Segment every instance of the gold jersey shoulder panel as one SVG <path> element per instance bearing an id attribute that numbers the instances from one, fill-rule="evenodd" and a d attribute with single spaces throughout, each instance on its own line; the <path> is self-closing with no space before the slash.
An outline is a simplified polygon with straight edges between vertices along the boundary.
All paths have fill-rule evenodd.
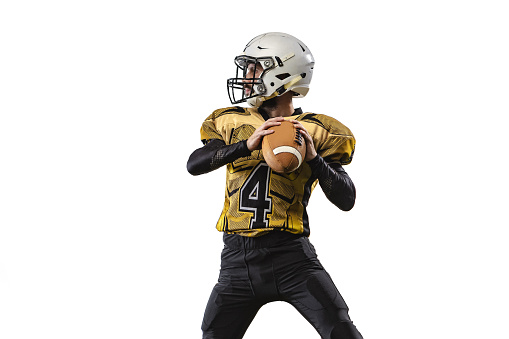
<path id="1" fill-rule="evenodd" d="M 327 115 L 311 113 L 304 113 L 297 118 L 312 136 L 318 154 L 324 158 L 327 162 L 332 163 L 337 162 L 343 165 L 351 163 L 354 154 L 356 141 L 350 129 L 337 120 Z"/>
<path id="2" fill-rule="evenodd" d="M 259 113 L 255 110 L 235 106 L 215 110 L 203 123 L 200 132 L 202 141 L 205 142 L 214 139 L 219 139 L 224 141 L 228 144 L 232 143 L 233 139 L 229 139 L 232 135 L 231 130 L 232 128 L 237 130 L 237 134 L 241 131 L 237 128 L 241 127 L 238 122 L 245 123 L 256 123 L 258 122 L 263 123 L 263 119 Z M 247 139 L 252 133 L 251 133 L 244 139 Z M 244 133 L 240 136 L 242 139 Z M 233 142 L 238 142 L 239 140 Z"/>
<path id="3" fill-rule="evenodd" d="M 270 231 L 279 230 L 299 234 L 309 235 L 309 228 L 306 210 L 307 202 L 317 182 L 309 166 L 305 163 L 297 170 L 289 174 L 282 174 L 272 171 L 264 161 L 261 150 L 251 152 L 250 156 L 240 158 L 226 165 L 226 183 L 224 207 L 216 226 L 219 231 L 247 236 L 258 236 Z M 355 146 L 355 140 L 349 129 L 333 118 L 324 115 L 305 113 L 300 115 L 289 117 L 300 121 L 312 136 L 318 153 L 328 161 L 338 161 L 344 164 L 349 163 Z M 214 111 L 203 123 L 201 129 L 201 139 L 206 142 L 212 139 L 219 139 L 230 145 L 249 138 L 257 127 L 266 122 L 256 108 L 227 107 Z"/>

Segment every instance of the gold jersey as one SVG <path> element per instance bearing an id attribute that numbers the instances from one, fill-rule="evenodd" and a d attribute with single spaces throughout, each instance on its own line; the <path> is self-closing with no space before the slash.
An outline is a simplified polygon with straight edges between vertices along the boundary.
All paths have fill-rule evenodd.
<path id="1" fill-rule="evenodd" d="M 216 226 L 219 231 L 240 234 L 244 236 L 258 236 L 274 230 L 284 231 L 309 236 L 309 226 L 306 208 L 311 193 L 318 181 L 305 161 L 296 171 L 289 174 L 283 174 L 272 171 L 264 161 L 261 150 L 256 150 L 246 157 L 241 157 L 226 166 L 226 186 L 224 207 Z M 345 165 L 351 162 L 355 146 L 355 140 L 350 130 L 338 121 L 326 115 L 302 112 L 299 108 L 294 114 L 286 119 L 298 120 L 311 135 L 318 154 L 330 163 L 338 163 Z M 268 117 L 254 108 L 230 107 L 214 111 L 203 123 L 201 129 L 201 138 L 204 143 L 214 139 L 222 140 L 228 145 L 248 139 L 256 129 L 262 125 Z"/>

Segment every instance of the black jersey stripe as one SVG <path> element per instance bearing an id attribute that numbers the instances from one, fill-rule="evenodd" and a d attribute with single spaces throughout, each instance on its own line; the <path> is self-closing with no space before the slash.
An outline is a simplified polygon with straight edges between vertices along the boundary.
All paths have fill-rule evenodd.
<path id="1" fill-rule="evenodd" d="M 238 188 L 233 190 L 230 192 L 227 188 L 228 196 L 229 197 L 230 197 L 234 195 L 239 189 L 240 188 Z"/>
<path id="2" fill-rule="evenodd" d="M 308 113 L 310 114 L 306 114 L 299 119 L 301 121 L 312 123 L 316 124 L 325 129 L 327 129 L 326 128 L 323 123 L 319 120 L 314 117 L 318 114 L 312 113 Z"/>
<path id="3" fill-rule="evenodd" d="M 286 202 L 290 204 L 292 203 L 295 197 L 295 194 L 293 197 L 289 198 L 275 191 L 271 190 L 270 189 L 270 194 L 273 196 L 277 197 Z"/>
<path id="4" fill-rule="evenodd" d="M 233 172 L 234 173 L 245 171 L 246 171 L 250 170 L 254 168 L 254 166 L 245 166 L 243 165 L 239 166 L 235 166 L 235 162 L 232 162 L 231 164 Z"/>
<path id="5" fill-rule="evenodd" d="M 222 112 L 221 112 L 222 114 L 229 113 L 246 113 L 246 112 L 245 108 L 238 106 L 235 106 L 228 108 Z"/>
<path id="6" fill-rule="evenodd" d="M 315 175 L 311 175 L 311 176 L 306 183 L 304 187 L 304 192 L 302 200 L 303 207 L 303 213 L 302 217 L 303 225 L 303 235 L 305 236 L 309 236 L 310 232 L 309 224 L 309 220 L 307 212 L 307 207 L 311 193 L 311 189 L 313 184 L 317 178 Z"/>

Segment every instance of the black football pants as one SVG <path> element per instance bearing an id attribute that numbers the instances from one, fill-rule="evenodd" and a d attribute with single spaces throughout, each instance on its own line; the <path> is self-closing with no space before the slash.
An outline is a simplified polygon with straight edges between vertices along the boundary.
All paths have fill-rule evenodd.
<path id="1" fill-rule="evenodd" d="M 274 301 L 286 301 L 295 307 L 314 327 L 323 339 L 362 339 L 361 335 L 351 321 L 348 314 L 348 307 L 329 276 L 318 260 L 314 248 L 307 237 L 298 237 L 286 232 L 275 232 L 256 238 L 251 238 L 225 234 L 224 238 L 225 246 L 221 255 L 221 268 L 218 282 L 214 287 L 207 305 L 202 326 L 203 338 L 212 339 L 233 339 L 242 338 L 257 312 L 264 304 Z M 285 314 L 277 314 L 273 316 L 281 326 L 291 327 L 294 319 L 285 317 Z M 266 338 L 270 338 L 269 332 Z"/>

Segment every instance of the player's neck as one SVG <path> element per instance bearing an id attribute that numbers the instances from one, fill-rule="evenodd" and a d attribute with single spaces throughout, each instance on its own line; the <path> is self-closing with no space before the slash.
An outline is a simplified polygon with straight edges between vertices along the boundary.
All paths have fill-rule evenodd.
<path id="1" fill-rule="evenodd" d="M 288 117 L 292 115 L 295 110 L 293 104 L 293 95 L 290 91 L 280 96 L 272 99 L 263 103 L 260 109 L 264 111 L 270 118 L 279 117 Z"/>

